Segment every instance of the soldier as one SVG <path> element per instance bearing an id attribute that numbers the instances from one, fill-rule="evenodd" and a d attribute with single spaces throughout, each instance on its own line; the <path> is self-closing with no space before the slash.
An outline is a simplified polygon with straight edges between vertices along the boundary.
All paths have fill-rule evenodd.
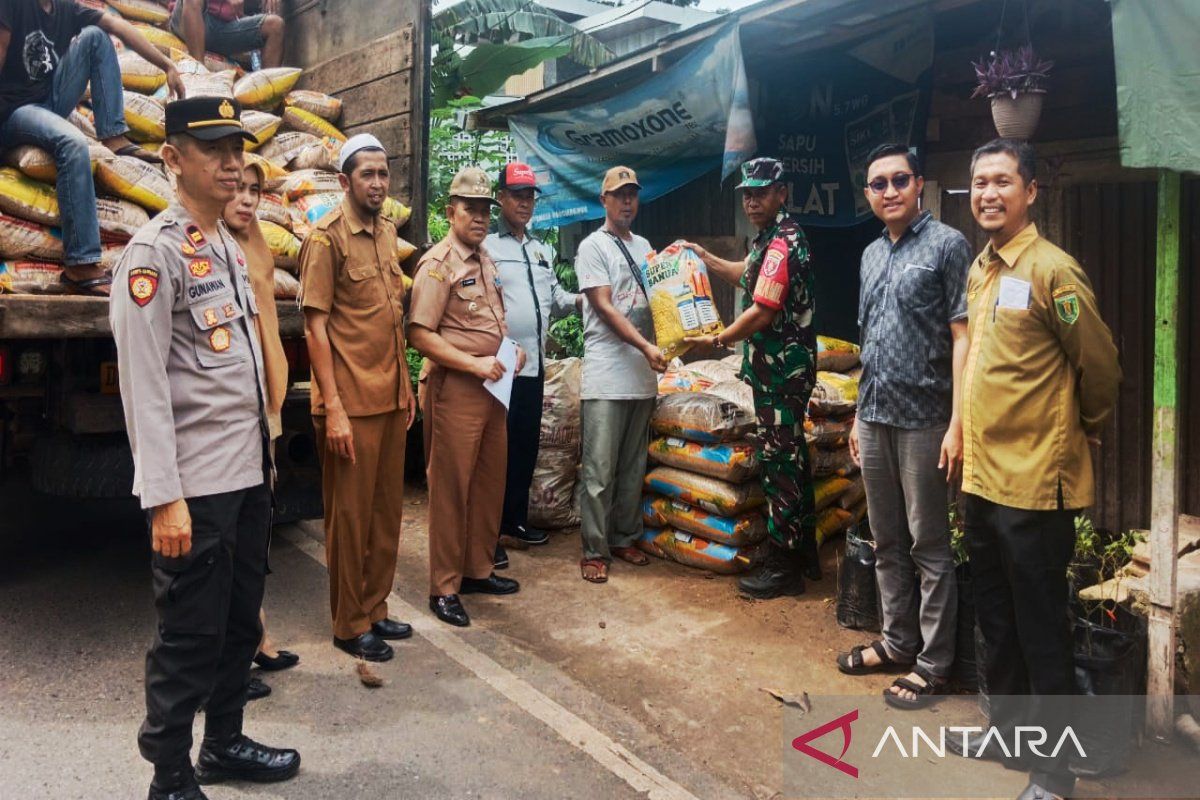
<path id="1" fill-rule="evenodd" d="M 353 656 L 376 662 L 390 660 L 394 652 L 385 640 L 411 637 L 411 625 L 389 619 L 386 599 L 392 590 L 402 517 L 406 431 L 415 418 L 415 404 L 405 356 L 403 275 L 398 258 L 395 225 L 379 216 L 389 183 L 387 155 L 377 138 L 361 133 L 346 142 L 339 153 L 340 182 L 346 192 L 341 206 L 320 219 L 301 251 L 301 305 L 305 312 L 307 344 L 313 368 L 312 411 L 317 440 L 324 443 L 322 460 L 325 525 L 334 645 Z"/>
<path id="2" fill-rule="evenodd" d="M 782 163 L 772 158 L 757 158 L 742 165 L 743 210 L 759 232 L 745 261 L 729 262 L 689 243 L 714 274 L 743 288 L 743 312 L 723 333 L 693 339 L 716 347 L 746 339 L 742 378 L 752 386 L 761 447 L 762 483 L 769 505 L 768 531 L 770 536 L 766 557 L 758 570 L 737 583 L 744 594 L 763 599 L 804 592 L 804 574 L 817 580 L 820 575 L 815 533 L 816 517 L 810 458 L 803 428 L 807 404 L 815 382 L 815 337 L 812 327 L 814 305 L 813 278 L 807 241 L 799 225 L 786 213 L 787 187 L 782 181 Z"/>
<path id="3" fill-rule="evenodd" d="M 260 745 L 241 733 L 250 665 L 262 635 L 258 615 L 263 593 L 271 507 L 268 421 L 264 396 L 262 352 L 254 328 L 258 312 L 242 252 L 219 217 L 241 181 L 243 139 L 255 140 L 241 125 L 239 103 L 228 98 L 200 97 L 167 104 L 164 160 L 177 181 L 178 200 L 139 231 L 125 251 L 115 273 L 110 318 L 117 347 L 122 400 L 135 467 L 133 491 L 148 514 L 153 552 L 152 569 L 158 627 L 147 658 L 145 679 L 147 714 L 138 736 L 141 754 L 156 767 L 149 793 L 150 800 L 203 800 L 200 784 L 236 779 L 263 782 L 287 780 L 299 770 L 299 753 Z M 205 733 L 194 772 L 190 758 L 193 719 L 201 705 L 205 706 Z"/>
<path id="4" fill-rule="evenodd" d="M 487 234 L 490 210 L 495 201 L 486 174 L 475 166 L 460 169 L 451 183 L 447 213 L 451 228 L 447 236 L 422 257 L 413 288 L 409 336 L 413 346 L 428 359 L 421 388 L 429 495 L 430 607 L 440 620 L 459 627 L 471 624 L 459 598 L 459 593 L 510 594 L 519 591 L 519 582 L 494 575 L 493 569 L 503 500 L 507 442 L 505 406 L 488 391 L 483 382 L 502 378 L 506 368 L 496 356 L 507 332 L 500 274 L 482 244 Z M 517 372 L 524 366 L 524 352 L 518 348 Z"/>

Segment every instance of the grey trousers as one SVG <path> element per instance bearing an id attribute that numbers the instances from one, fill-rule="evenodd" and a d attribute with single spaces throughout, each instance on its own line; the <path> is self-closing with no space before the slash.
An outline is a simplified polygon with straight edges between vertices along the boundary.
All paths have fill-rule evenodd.
<path id="1" fill-rule="evenodd" d="M 871 527 L 876 543 L 876 572 L 883 608 L 882 640 L 890 657 L 903 663 L 913 662 L 937 678 L 948 678 L 955 652 L 957 593 L 948 519 L 948 490 L 944 471 L 937 468 L 945 427 L 910 430 L 859 420 L 859 445 Z M 919 605 L 916 596 L 917 581 L 920 588 Z"/>
<path id="2" fill-rule="evenodd" d="M 583 400 L 581 414 L 582 458 L 581 526 L 584 557 L 611 561 L 610 547 L 631 547 L 643 532 L 641 498 L 646 468 L 650 421 L 655 403 L 655 398 L 637 400 Z"/>

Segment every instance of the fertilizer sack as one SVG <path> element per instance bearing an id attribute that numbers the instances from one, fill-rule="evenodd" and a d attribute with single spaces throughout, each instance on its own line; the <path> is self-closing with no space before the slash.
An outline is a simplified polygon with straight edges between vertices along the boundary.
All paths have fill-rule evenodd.
<path id="1" fill-rule="evenodd" d="M 657 391 L 659 395 L 670 394 L 681 392 L 692 392 L 707 391 L 712 385 L 712 381 L 702 375 L 682 366 L 679 361 L 675 359 L 665 373 L 659 377 Z"/>
<path id="2" fill-rule="evenodd" d="M 839 449 L 847 447 L 849 435 L 853 422 L 853 416 L 842 419 L 822 417 L 807 417 L 804 424 L 804 430 L 810 444 L 822 449 Z"/>
<path id="3" fill-rule="evenodd" d="M 97 215 L 102 238 L 111 241 L 127 241 L 136 233 L 138 229 L 149 222 L 149 215 L 146 210 L 132 202 L 115 198 L 100 197 L 96 199 Z"/>
<path id="4" fill-rule="evenodd" d="M 246 141 L 244 146 L 247 151 L 255 151 L 274 136 L 278 130 L 281 122 L 280 117 L 261 111 L 250 110 L 243 113 L 241 118 L 245 129 L 257 138 L 257 142 Z"/>
<path id="5" fill-rule="evenodd" d="M 686 365 L 688 369 L 707 378 L 714 384 L 740 380 L 740 364 L 736 366 L 731 365 L 723 360 L 707 359 L 692 362 Z"/>
<path id="6" fill-rule="evenodd" d="M 30 179 L 13 167 L 1 167 L 0 172 L 0 211 L 33 222 L 48 225 L 58 225 L 60 221 L 59 207 L 56 193 L 53 187 Z"/>
<path id="7" fill-rule="evenodd" d="M 637 543 L 638 547 L 649 554 L 685 565 L 720 574 L 736 574 L 744 571 L 749 567 L 751 559 L 750 550 L 708 541 L 692 534 L 667 528 L 659 529 L 645 529 Z"/>
<path id="8" fill-rule="evenodd" d="M 672 467 L 660 466 L 650 470 L 645 479 L 645 486 L 648 491 L 682 501 L 722 516 L 735 516 L 764 505 L 766 501 L 761 486 L 757 481 L 738 485 Z"/>
<path id="9" fill-rule="evenodd" d="M 166 83 L 166 73 L 135 52 L 127 50 L 118 55 L 118 63 L 123 89 L 144 94 L 151 94 Z"/>
<path id="10" fill-rule="evenodd" d="M 300 240 L 290 231 L 280 225 L 260 219 L 258 223 L 261 231 L 272 253 L 275 267 L 295 271 L 298 267 L 298 258 L 301 246 Z"/>
<path id="11" fill-rule="evenodd" d="M 321 138 L 311 134 L 300 132 L 291 131 L 279 133 L 255 151 L 259 154 L 280 168 L 284 168 L 302 151 L 311 146 L 320 144 Z"/>
<path id="12" fill-rule="evenodd" d="M 858 379 L 842 374 L 820 370 L 817 374 L 817 382 L 812 393 L 809 404 L 809 413 L 813 416 L 819 417 L 842 416 L 853 412 L 856 408 L 858 396 Z"/>
<path id="13" fill-rule="evenodd" d="M 170 56 L 172 50 L 187 51 L 186 43 L 168 31 L 143 22 L 134 22 L 133 27 L 163 54 Z"/>
<path id="14" fill-rule="evenodd" d="M 343 191 L 336 174 L 318 170 L 304 170 L 291 173 L 284 181 L 280 189 L 282 194 L 292 203 L 307 195 L 323 193 L 337 193 L 340 203 L 340 197 Z"/>
<path id="15" fill-rule="evenodd" d="M 0 293 L 45 293 L 49 290 L 62 288 L 61 279 L 62 269 L 61 265 L 50 263 L 31 261 L 0 261 Z"/>
<path id="16" fill-rule="evenodd" d="M 277 107 L 300 78 L 302 70 L 298 68 L 278 67 L 258 70 L 247 74 L 234 85 L 234 95 L 246 108 L 260 108 L 265 109 Z"/>
<path id="17" fill-rule="evenodd" d="M 57 167 L 53 154 L 39 147 L 31 145 L 22 145 L 5 152 L 4 163 L 19 170 L 23 174 L 33 180 L 48 184 L 54 184 L 57 178 Z M 88 146 L 91 165 L 94 172 L 96 162 L 103 158 L 115 156 L 113 152 L 99 143 L 89 142 Z"/>
<path id="18" fill-rule="evenodd" d="M 285 228 L 292 230 L 292 219 L 282 199 L 279 195 L 271 193 L 262 193 L 257 211 L 257 215 L 260 220 L 268 221 Z"/>
<path id="19" fill-rule="evenodd" d="M 342 111 L 342 101 L 327 94 L 310 90 L 293 90 L 288 93 L 284 99 L 284 105 L 301 109 L 332 123 L 337 121 Z"/>
<path id="20" fill-rule="evenodd" d="M 753 392 L 749 385 L 739 379 L 715 384 L 707 389 L 702 390 L 706 393 L 723 399 L 734 404 L 748 417 L 752 418 L 755 412 Z"/>
<path id="21" fill-rule="evenodd" d="M 851 488 L 852 480 L 838 476 L 832 476 L 814 481 L 815 510 L 820 511 L 833 504 L 840 496 Z"/>
<path id="22" fill-rule="evenodd" d="M 159 168 L 139 159 L 128 156 L 115 156 L 97 163 L 95 177 L 97 186 L 106 192 L 134 203 L 153 213 L 161 212 L 167 208 L 174 193 L 168 180 Z"/>
<path id="23" fill-rule="evenodd" d="M 400 201 L 392 197 L 387 197 L 385 200 L 380 212 L 381 217 L 390 221 L 399 229 L 405 225 L 411 216 L 411 208 Z"/>
<path id="24" fill-rule="evenodd" d="M 164 141 L 166 135 L 165 126 L 165 106 L 159 101 L 149 96 L 129 92 L 124 94 L 124 105 L 126 121 L 130 128 L 129 137 L 140 143 Z"/>
<path id="25" fill-rule="evenodd" d="M 323 137 L 318 144 L 309 146 L 301 151 L 288 165 L 290 169 L 299 170 L 307 170 L 314 169 L 332 172 L 338 172 L 337 166 L 342 144 L 338 139 L 331 137 Z"/>
<path id="26" fill-rule="evenodd" d="M 61 262 L 64 254 L 60 230 L 48 226 L 0 213 L 0 258 L 22 261 L 40 261 Z"/>
<path id="27" fill-rule="evenodd" d="M 345 143 L 347 137 L 333 125 L 315 114 L 294 106 L 289 106 L 284 108 L 282 117 L 284 129 L 309 133 L 319 137 L 331 137 Z"/>
<path id="28" fill-rule="evenodd" d="M 652 313 L 657 344 L 665 357 L 670 358 L 680 355 L 690 349 L 685 337 L 720 333 L 724 327 L 718 315 L 706 267 L 694 252 L 677 241 L 659 253 L 649 253 L 642 267 L 642 276 Z"/>
<path id="29" fill-rule="evenodd" d="M 274 271 L 274 296 L 279 299 L 294 299 L 298 296 L 300 288 L 299 280 L 293 275 L 284 269 L 276 268 Z"/>
<path id="30" fill-rule="evenodd" d="M 766 520 L 760 511 L 752 511 L 736 516 L 724 516 L 712 514 L 702 509 L 678 500 L 648 495 L 643 498 L 643 517 L 645 525 L 657 527 L 668 526 L 697 535 L 707 540 L 736 547 L 754 544 L 764 539 L 767 534 Z"/>
<path id="31" fill-rule="evenodd" d="M 652 430 L 664 435 L 680 437 L 700 442 L 712 443 L 741 440 L 755 428 L 754 418 L 736 404 L 716 396 L 701 392 L 668 394 L 658 398 L 652 420 Z"/>
<path id="32" fill-rule="evenodd" d="M 825 336 L 817 336 L 817 370 L 843 373 L 858 366 L 860 359 L 860 346 L 847 341 Z"/>
<path id="33" fill-rule="evenodd" d="M 232 70 L 224 70 L 219 72 L 211 73 L 196 62 L 192 61 L 203 71 L 189 72 L 181 72 L 181 79 L 184 85 L 186 97 L 208 96 L 233 98 L 232 88 L 236 79 L 236 72 Z M 166 103 L 170 98 L 169 87 L 163 84 L 152 96 L 161 102 Z"/>
<path id="34" fill-rule="evenodd" d="M 580 402 L 581 358 L 546 361 L 542 422 L 539 437 L 539 450 L 531 486 L 528 512 L 530 524 L 538 528 L 556 529 L 577 527 L 580 523 L 577 495 L 577 477 L 580 449 Z"/>
<path id="35" fill-rule="evenodd" d="M 759 466 L 756 449 L 751 445 L 739 443 L 704 444 L 675 437 L 658 437 L 651 441 L 648 449 L 650 457 L 654 462 L 735 483 L 741 483 L 758 474 Z"/>
<path id="36" fill-rule="evenodd" d="M 166 6 L 150 0 L 107 0 L 109 6 L 115 9 L 122 16 L 132 21 L 144 22 L 153 25 L 161 25 L 167 22 L 170 15 Z"/>
<path id="37" fill-rule="evenodd" d="M 834 450 L 827 450 L 815 449 L 810 453 L 812 464 L 812 473 L 814 477 L 839 476 L 845 477 L 855 474 L 858 470 L 851 457 L 848 449 Z"/>

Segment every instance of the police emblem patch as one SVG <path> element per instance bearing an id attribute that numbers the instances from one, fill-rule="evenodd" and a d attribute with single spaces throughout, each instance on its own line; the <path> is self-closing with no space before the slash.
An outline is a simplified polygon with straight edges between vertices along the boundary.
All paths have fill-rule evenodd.
<path id="1" fill-rule="evenodd" d="M 222 311 L 226 319 L 233 319 L 236 315 L 236 310 L 234 304 L 230 303 L 226 303 L 223 307 Z"/>
<path id="2" fill-rule="evenodd" d="M 132 300 L 140 307 L 146 306 L 156 294 L 159 282 L 159 273 L 157 269 L 144 267 L 131 269 L 128 278 L 129 293 Z"/>
<path id="3" fill-rule="evenodd" d="M 210 259 L 195 259 L 190 263 L 188 268 L 190 273 L 197 278 L 202 278 L 208 276 L 212 270 Z"/>
<path id="4" fill-rule="evenodd" d="M 203 311 L 204 322 L 208 326 L 214 326 L 218 324 L 219 319 L 215 308 L 208 308 Z"/>
<path id="5" fill-rule="evenodd" d="M 209 336 L 210 344 L 214 352 L 223 352 L 228 350 L 231 345 L 231 333 L 229 329 L 225 327 L 218 327 L 213 329 Z"/>

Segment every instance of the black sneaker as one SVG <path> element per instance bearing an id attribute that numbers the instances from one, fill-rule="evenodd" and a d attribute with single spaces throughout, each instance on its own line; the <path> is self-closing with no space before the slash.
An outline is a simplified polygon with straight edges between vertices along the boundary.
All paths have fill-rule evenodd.
<path id="1" fill-rule="evenodd" d="M 272 748 L 256 742 L 240 733 L 221 741 L 205 738 L 201 746 L 195 769 L 196 782 L 203 785 L 218 783 L 229 780 L 236 780 L 260 783 L 278 782 L 290 779 L 297 773 L 300 765 L 300 754 L 294 749 Z"/>
<path id="2" fill-rule="evenodd" d="M 509 568 L 509 558 L 505 549 L 502 545 L 497 544 L 494 559 L 494 568 L 502 570 Z"/>
<path id="3" fill-rule="evenodd" d="M 756 571 L 738 581 L 738 587 L 741 593 L 756 599 L 769 599 L 786 595 L 796 596 L 804 593 L 805 587 L 799 555 L 769 540 L 764 559 Z"/>
<path id="4" fill-rule="evenodd" d="M 266 697 L 271 694 L 271 687 L 257 677 L 251 677 L 247 689 L 247 700 L 252 701 Z"/>
<path id="5" fill-rule="evenodd" d="M 502 530 L 502 535 L 508 536 L 515 540 L 519 543 L 528 546 L 535 546 L 547 544 L 550 539 L 549 534 L 545 531 L 524 526 L 517 526 Z"/>

